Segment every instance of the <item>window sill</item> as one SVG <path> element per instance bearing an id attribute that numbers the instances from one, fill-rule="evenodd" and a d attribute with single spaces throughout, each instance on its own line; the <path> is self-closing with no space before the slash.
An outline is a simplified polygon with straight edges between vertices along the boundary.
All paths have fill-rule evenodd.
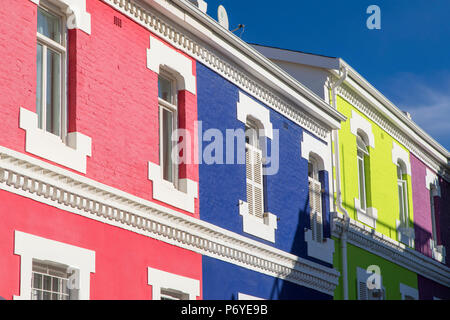
<path id="1" fill-rule="evenodd" d="M 198 186 L 197 182 L 187 179 L 179 179 L 179 189 L 176 189 L 174 185 L 161 178 L 161 168 L 159 165 L 149 162 L 148 173 L 148 177 L 153 183 L 153 198 L 173 206 L 191 213 L 195 213 L 195 199 L 198 198 Z"/>
<path id="2" fill-rule="evenodd" d="M 248 203 L 241 200 L 239 203 L 239 213 L 243 218 L 243 230 L 244 232 L 273 243 L 275 243 L 275 231 L 277 228 L 277 216 L 270 213 L 265 213 L 263 219 L 254 216 L 249 214 L 248 209 Z"/>
<path id="3" fill-rule="evenodd" d="M 446 253 L 445 247 L 442 245 L 436 245 L 436 242 L 432 239 L 430 239 L 430 247 L 432 254 L 432 258 L 438 261 L 438 262 L 445 263 Z"/>
<path id="4" fill-rule="evenodd" d="M 361 209 L 360 200 L 356 198 L 354 200 L 354 204 L 357 214 L 357 220 L 375 229 L 376 228 L 377 214 L 377 209 L 371 207 L 366 209 L 365 211 Z"/>
<path id="5" fill-rule="evenodd" d="M 396 222 L 397 229 L 397 233 L 398 241 L 412 248 L 414 248 L 415 233 L 414 229 L 408 226 L 406 226 L 402 225 L 400 221 L 398 219 Z"/>
<path id="6" fill-rule="evenodd" d="M 312 230 L 308 229 L 305 229 L 305 240 L 307 243 L 307 248 L 308 256 L 318 259 L 331 264 L 333 263 L 334 245 L 334 240 L 330 239 L 326 239 L 322 242 L 318 242 L 312 239 Z"/>
<path id="7" fill-rule="evenodd" d="M 92 142 L 90 137 L 77 132 L 72 132 L 67 135 L 67 145 L 62 141 L 60 137 L 38 128 L 38 118 L 37 114 L 24 108 L 20 108 L 19 128 L 26 130 L 26 140 L 25 151 L 69 168 L 85 174 L 86 173 L 87 161 L 86 157 L 91 156 L 91 152 Z"/>

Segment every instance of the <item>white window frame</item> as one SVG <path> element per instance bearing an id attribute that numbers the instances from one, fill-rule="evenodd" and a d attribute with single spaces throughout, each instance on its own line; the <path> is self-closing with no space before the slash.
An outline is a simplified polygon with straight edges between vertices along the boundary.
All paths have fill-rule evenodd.
<path id="1" fill-rule="evenodd" d="M 159 125 L 160 145 L 159 152 L 160 158 L 161 176 L 166 183 L 171 184 L 177 189 L 179 188 L 179 168 L 175 161 L 171 160 L 172 169 L 173 177 L 173 181 L 169 181 L 164 179 L 163 147 L 164 143 L 163 138 L 163 111 L 166 110 L 172 113 L 172 125 L 173 131 L 178 130 L 178 92 L 176 84 L 176 78 L 172 77 L 168 72 L 161 71 L 158 77 L 158 81 L 160 76 L 161 77 L 169 81 L 171 85 L 171 89 L 172 97 L 173 104 L 163 99 L 158 96 L 159 110 Z M 170 135 L 168 143 L 172 144 L 172 152 L 177 146 L 177 142 L 172 140 L 172 135 Z"/>
<path id="2" fill-rule="evenodd" d="M 404 165 L 400 162 L 398 162 L 397 167 L 397 185 L 399 193 L 399 211 L 400 225 L 404 227 L 409 228 L 409 196 L 408 192 L 407 181 L 404 177 L 407 173 L 405 172 Z M 400 178 L 399 176 L 400 173 Z"/>
<path id="3" fill-rule="evenodd" d="M 148 285 L 152 286 L 152 300 L 161 300 L 161 295 L 162 289 L 169 290 L 175 293 L 182 295 L 187 295 L 189 298 L 189 300 L 197 300 L 197 297 L 200 297 L 200 281 L 195 279 L 190 278 L 174 274 L 160 270 L 148 267 Z"/>
<path id="4" fill-rule="evenodd" d="M 237 119 L 247 126 L 248 119 L 252 119 L 257 125 L 259 135 L 269 139 L 273 139 L 273 129 L 272 124 L 270 121 L 270 111 L 262 105 L 243 92 L 239 90 L 239 100 L 237 103 Z M 256 217 L 249 212 L 249 206 L 247 202 L 239 199 L 239 213 L 243 218 L 243 232 L 247 233 L 270 242 L 275 243 L 275 231 L 277 228 L 277 216 L 269 212 L 264 212 L 263 219 Z M 264 167 L 262 175 L 264 176 Z"/>
<path id="5" fill-rule="evenodd" d="M 322 185 L 319 179 L 319 173 L 317 161 L 314 157 L 310 157 L 308 164 L 308 172 L 310 164 L 312 168 L 312 176 L 308 174 L 309 205 L 310 207 L 310 218 L 312 235 L 312 239 L 317 242 L 321 244 L 324 240 L 323 235 L 323 214 L 322 191 Z M 312 204 L 315 202 L 314 197 L 319 197 L 318 203 L 319 203 L 317 210 L 313 210 L 315 206 Z M 320 193 L 311 197 L 318 188 Z"/>
<path id="6" fill-rule="evenodd" d="M 367 183 L 365 173 L 365 164 L 366 166 L 365 156 L 369 157 L 368 147 L 362 136 L 357 135 L 357 159 L 358 181 L 358 188 L 359 202 L 360 206 L 359 209 L 366 214 L 367 210 Z M 362 171 L 362 177 L 360 176 Z"/>
<path id="7" fill-rule="evenodd" d="M 89 250 L 53 240 L 15 230 L 14 253 L 20 256 L 20 296 L 14 296 L 14 300 L 31 300 L 31 291 L 32 263 L 33 259 L 44 261 L 50 261 L 56 263 L 70 266 L 70 268 L 78 270 L 79 273 L 77 278 L 79 290 L 79 300 L 89 300 L 90 294 L 90 274 L 95 272 L 95 251 Z"/>
<path id="8" fill-rule="evenodd" d="M 60 9 L 56 7 L 47 1 L 41 0 L 41 4 L 38 6 L 38 10 L 40 9 L 60 18 L 60 30 L 61 44 L 60 44 L 53 40 L 38 32 L 36 32 L 37 38 L 37 44 L 42 46 L 42 110 L 41 119 L 38 118 L 38 127 L 45 131 L 54 134 L 46 129 L 47 120 L 46 122 L 48 112 L 46 103 L 47 99 L 46 93 L 47 89 L 47 53 L 49 49 L 61 55 L 60 66 L 60 73 L 58 81 L 60 89 L 59 114 L 59 134 L 57 134 L 65 144 L 66 143 L 67 129 L 67 65 L 68 61 L 67 56 L 67 29 L 66 16 L 62 13 Z"/>

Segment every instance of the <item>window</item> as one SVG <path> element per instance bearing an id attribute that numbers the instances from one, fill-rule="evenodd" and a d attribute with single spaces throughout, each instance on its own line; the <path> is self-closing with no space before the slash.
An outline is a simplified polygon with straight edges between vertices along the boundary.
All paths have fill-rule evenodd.
<path id="1" fill-rule="evenodd" d="M 398 190 L 399 202 L 400 224 L 406 227 L 409 225 L 408 208 L 408 198 L 407 185 L 405 167 L 402 162 L 399 161 L 397 165 L 397 180 Z"/>
<path id="2" fill-rule="evenodd" d="M 430 199 L 431 215 L 432 225 L 432 237 L 433 241 L 437 244 L 437 232 L 436 223 L 435 204 L 435 194 L 437 193 L 437 189 L 435 185 L 431 184 L 430 185 L 430 189 L 429 193 Z"/>
<path id="3" fill-rule="evenodd" d="M 33 259 L 32 270 L 32 287 L 31 300 L 70 300 L 71 296 L 69 288 L 68 290 L 69 284 L 68 280 L 69 276 L 67 270 L 69 266 L 46 262 Z M 74 298 L 74 294 L 72 294 L 72 299 Z"/>
<path id="4" fill-rule="evenodd" d="M 371 273 L 364 269 L 357 267 L 357 296 L 358 300 L 385 300 L 386 296 L 386 291 L 382 283 L 382 275 L 375 276 Z"/>
<path id="5" fill-rule="evenodd" d="M 163 300 L 189 300 L 189 294 L 184 293 L 180 291 L 168 289 L 161 289 L 160 299 Z"/>
<path id="6" fill-rule="evenodd" d="M 365 212 L 367 209 L 367 191 L 366 180 L 365 167 L 366 161 L 365 157 L 369 157 L 368 147 L 363 138 L 359 135 L 357 135 L 357 157 L 358 177 L 359 197 L 360 205 L 360 209 Z"/>
<path id="7" fill-rule="evenodd" d="M 248 119 L 246 127 L 246 170 L 247 192 L 247 199 L 249 214 L 262 219 L 264 218 L 264 207 L 263 184 L 262 152 L 259 143 L 259 133 L 258 127 L 254 121 Z"/>
<path id="8" fill-rule="evenodd" d="M 319 173 L 317 161 L 312 157 L 308 163 L 308 170 L 309 192 L 310 217 L 312 234 L 312 238 L 314 241 L 321 242 L 323 241 L 322 220 L 322 188 L 321 184 L 319 180 Z"/>
<path id="9" fill-rule="evenodd" d="M 66 33 L 65 18 L 56 11 L 53 7 L 48 5 L 44 6 L 39 6 L 37 12 L 37 77 L 36 100 L 36 107 L 38 118 L 38 128 L 64 138 L 66 130 L 66 94 L 66 63 L 67 59 L 66 46 Z"/>
<path id="10" fill-rule="evenodd" d="M 159 115 L 160 121 L 160 160 L 162 171 L 162 176 L 164 180 L 174 184 L 176 187 L 178 176 L 178 169 L 176 164 L 173 160 L 172 155 L 176 142 L 172 141 L 172 134 L 177 128 L 177 101 L 175 80 L 166 75 L 159 75 L 158 80 Z"/>

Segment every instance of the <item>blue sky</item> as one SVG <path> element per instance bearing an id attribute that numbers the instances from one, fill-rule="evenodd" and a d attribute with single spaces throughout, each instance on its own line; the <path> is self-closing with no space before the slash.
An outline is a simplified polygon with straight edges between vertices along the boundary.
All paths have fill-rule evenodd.
<path id="1" fill-rule="evenodd" d="M 342 58 L 402 110 L 408 111 L 413 115 L 413 120 L 448 150 L 450 150 L 450 0 L 345 0 L 341 1 L 327 0 L 267 1 L 207 0 L 208 6 L 208 15 L 217 19 L 217 8 L 221 3 L 227 10 L 230 22 L 230 29 L 234 29 L 240 23 L 246 26 L 242 39 L 248 42 Z M 366 11 L 370 5 L 378 5 L 381 10 L 381 30 L 369 30 L 366 26 L 366 21 L 369 16 Z"/>

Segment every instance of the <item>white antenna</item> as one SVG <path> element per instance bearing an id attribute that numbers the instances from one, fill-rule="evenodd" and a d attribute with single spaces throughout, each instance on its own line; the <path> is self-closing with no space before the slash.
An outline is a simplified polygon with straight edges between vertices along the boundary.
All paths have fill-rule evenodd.
<path id="1" fill-rule="evenodd" d="M 224 6 L 220 5 L 218 8 L 218 21 L 221 26 L 228 30 L 229 28 L 229 21 L 227 12 Z"/>

